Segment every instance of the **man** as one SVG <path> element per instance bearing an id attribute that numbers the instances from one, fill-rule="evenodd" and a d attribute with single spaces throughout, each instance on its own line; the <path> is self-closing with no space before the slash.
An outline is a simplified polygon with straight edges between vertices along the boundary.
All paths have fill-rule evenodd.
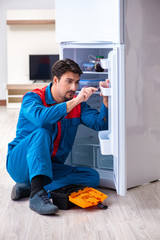
<path id="1" fill-rule="evenodd" d="M 92 187 L 97 187 L 99 183 L 99 174 L 93 169 L 82 167 L 74 167 L 63 164 L 72 148 L 77 129 L 79 124 L 83 124 L 97 131 L 107 129 L 108 125 L 108 98 L 103 96 L 103 103 L 100 112 L 90 108 L 86 102 L 91 95 L 99 89 L 92 87 L 83 88 L 76 97 L 75 92 L 77 89 L 82 72 L 78 65 L 73 61 L 69 59 L 65 59 L 56 62 L 52 67 L 53 82 L 46 87 L 41 89 L 36 89 L 24 95 L 18 119 L 16 135 L 15 139 L 8 145 L 7 166 L 7 171 L 16 183 L 12 190 L 11 196 L 12 200 L 17 200 L 24 197 L 30 197 L 30 208 L 40 214 L 54 214 L 58 211 L 58 207 L 53 204 L 48 197 L 47 192 L 71 184 L 83 184 Z M 109 87 L 109 80 L 99 83 L 104 87 Z"/>

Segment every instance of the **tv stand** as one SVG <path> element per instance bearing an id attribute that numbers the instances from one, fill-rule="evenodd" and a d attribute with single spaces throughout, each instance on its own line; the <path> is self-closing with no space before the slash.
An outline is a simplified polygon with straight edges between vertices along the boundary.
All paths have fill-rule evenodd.
<path id="1" fill-rule="evenodd" d="M 33 83 L 40 83 L 40 84 L 45 82 L 46 83 L 50 83 L 51 81 L 52 80 L 48 80 L 44 79 L 46 80 L 34 80 Z"/>
<path id="2" fill-rule="evenodd" d="M 16 108 L 20 108 L 22 100 L 24 94 L 33 90 L 36 88 L 42 88 L 49 84 L 51 82 L 43 82 L 39 83 L 37 82 L 33 82 L 35 83 L 27 84 L 7 84 L 6 88 L 7 90 L 7 107 Z"/>

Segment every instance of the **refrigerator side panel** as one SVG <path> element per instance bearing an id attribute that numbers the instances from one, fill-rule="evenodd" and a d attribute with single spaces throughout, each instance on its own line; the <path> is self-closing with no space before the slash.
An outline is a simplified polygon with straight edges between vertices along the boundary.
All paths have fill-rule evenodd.
<path id="1" fill-rule="evenodd" d="M 98 0 L 100 1 L 94 0 L 62 0 L 55 0 L 56 28 L 56 38 L 57 42 L 66 42 L 70 41 L 85 42 L 85 43 L 92 42 L 104 42 L 102 41 L 108 42 L 119 43 L 123 41 L 123 33 L 122 35 L 123 27 L 123 0 Z"/>
<path id="2" fill-rule="evenodd" d="M 126 137 L 127 143 L 126 148 L 127 170 L 127 186 L 128 188 L 150 182 L 160 178 L 160 112 L 159 108 L 160 98 L 160 29 L 159 25 L 160 21 L 160 1 L 154 0 L 126 0 L 125 23 L 126 55 L 126 132 Z"/>

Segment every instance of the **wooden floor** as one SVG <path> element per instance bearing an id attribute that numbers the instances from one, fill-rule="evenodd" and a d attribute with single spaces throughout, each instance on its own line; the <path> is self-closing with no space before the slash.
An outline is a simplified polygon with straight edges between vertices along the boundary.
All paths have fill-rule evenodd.
<path id="1" fill-rule="evenodd" d="M 127 196 L 123 197 L 118 196 L 115 191 L 106 189 L 100 189 L 109 196 L 104 202 L 110 207 L 106 210 L 102 210 L 95 208 L 85 210 L 78 208 L 66 211 L 61 209 L 56 216 L 41 216 L 29 209 L 29 203 L 28 199 L 17 201 L 12 201 L 10 198 L 11 190 L 14 183 L 7 173 L 5 167 L 7 147 L 7 143 L 12 140 L 15 134 L 16 124 L 18 116 L 18 110 L 14 109 L 8 109 L 4 107 L 0 107 L 0 240 L 160 240 L 160 181 L 148 184 L 129 190 Z"/>

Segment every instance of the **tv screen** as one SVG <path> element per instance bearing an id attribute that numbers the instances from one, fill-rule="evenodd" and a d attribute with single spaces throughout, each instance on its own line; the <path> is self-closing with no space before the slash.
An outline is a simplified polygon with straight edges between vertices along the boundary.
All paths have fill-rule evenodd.
<path id="1" fill-rule="evenodd" d="M 33 81 L 40 80 L 44 80 L 42 81 L 51 80 L 52 78 L 51 69 L 53 64 L 58 60 L 59 60 L 59 55 L 29 55 L 29 72 L 30 80 L 35 80 Z"/>

